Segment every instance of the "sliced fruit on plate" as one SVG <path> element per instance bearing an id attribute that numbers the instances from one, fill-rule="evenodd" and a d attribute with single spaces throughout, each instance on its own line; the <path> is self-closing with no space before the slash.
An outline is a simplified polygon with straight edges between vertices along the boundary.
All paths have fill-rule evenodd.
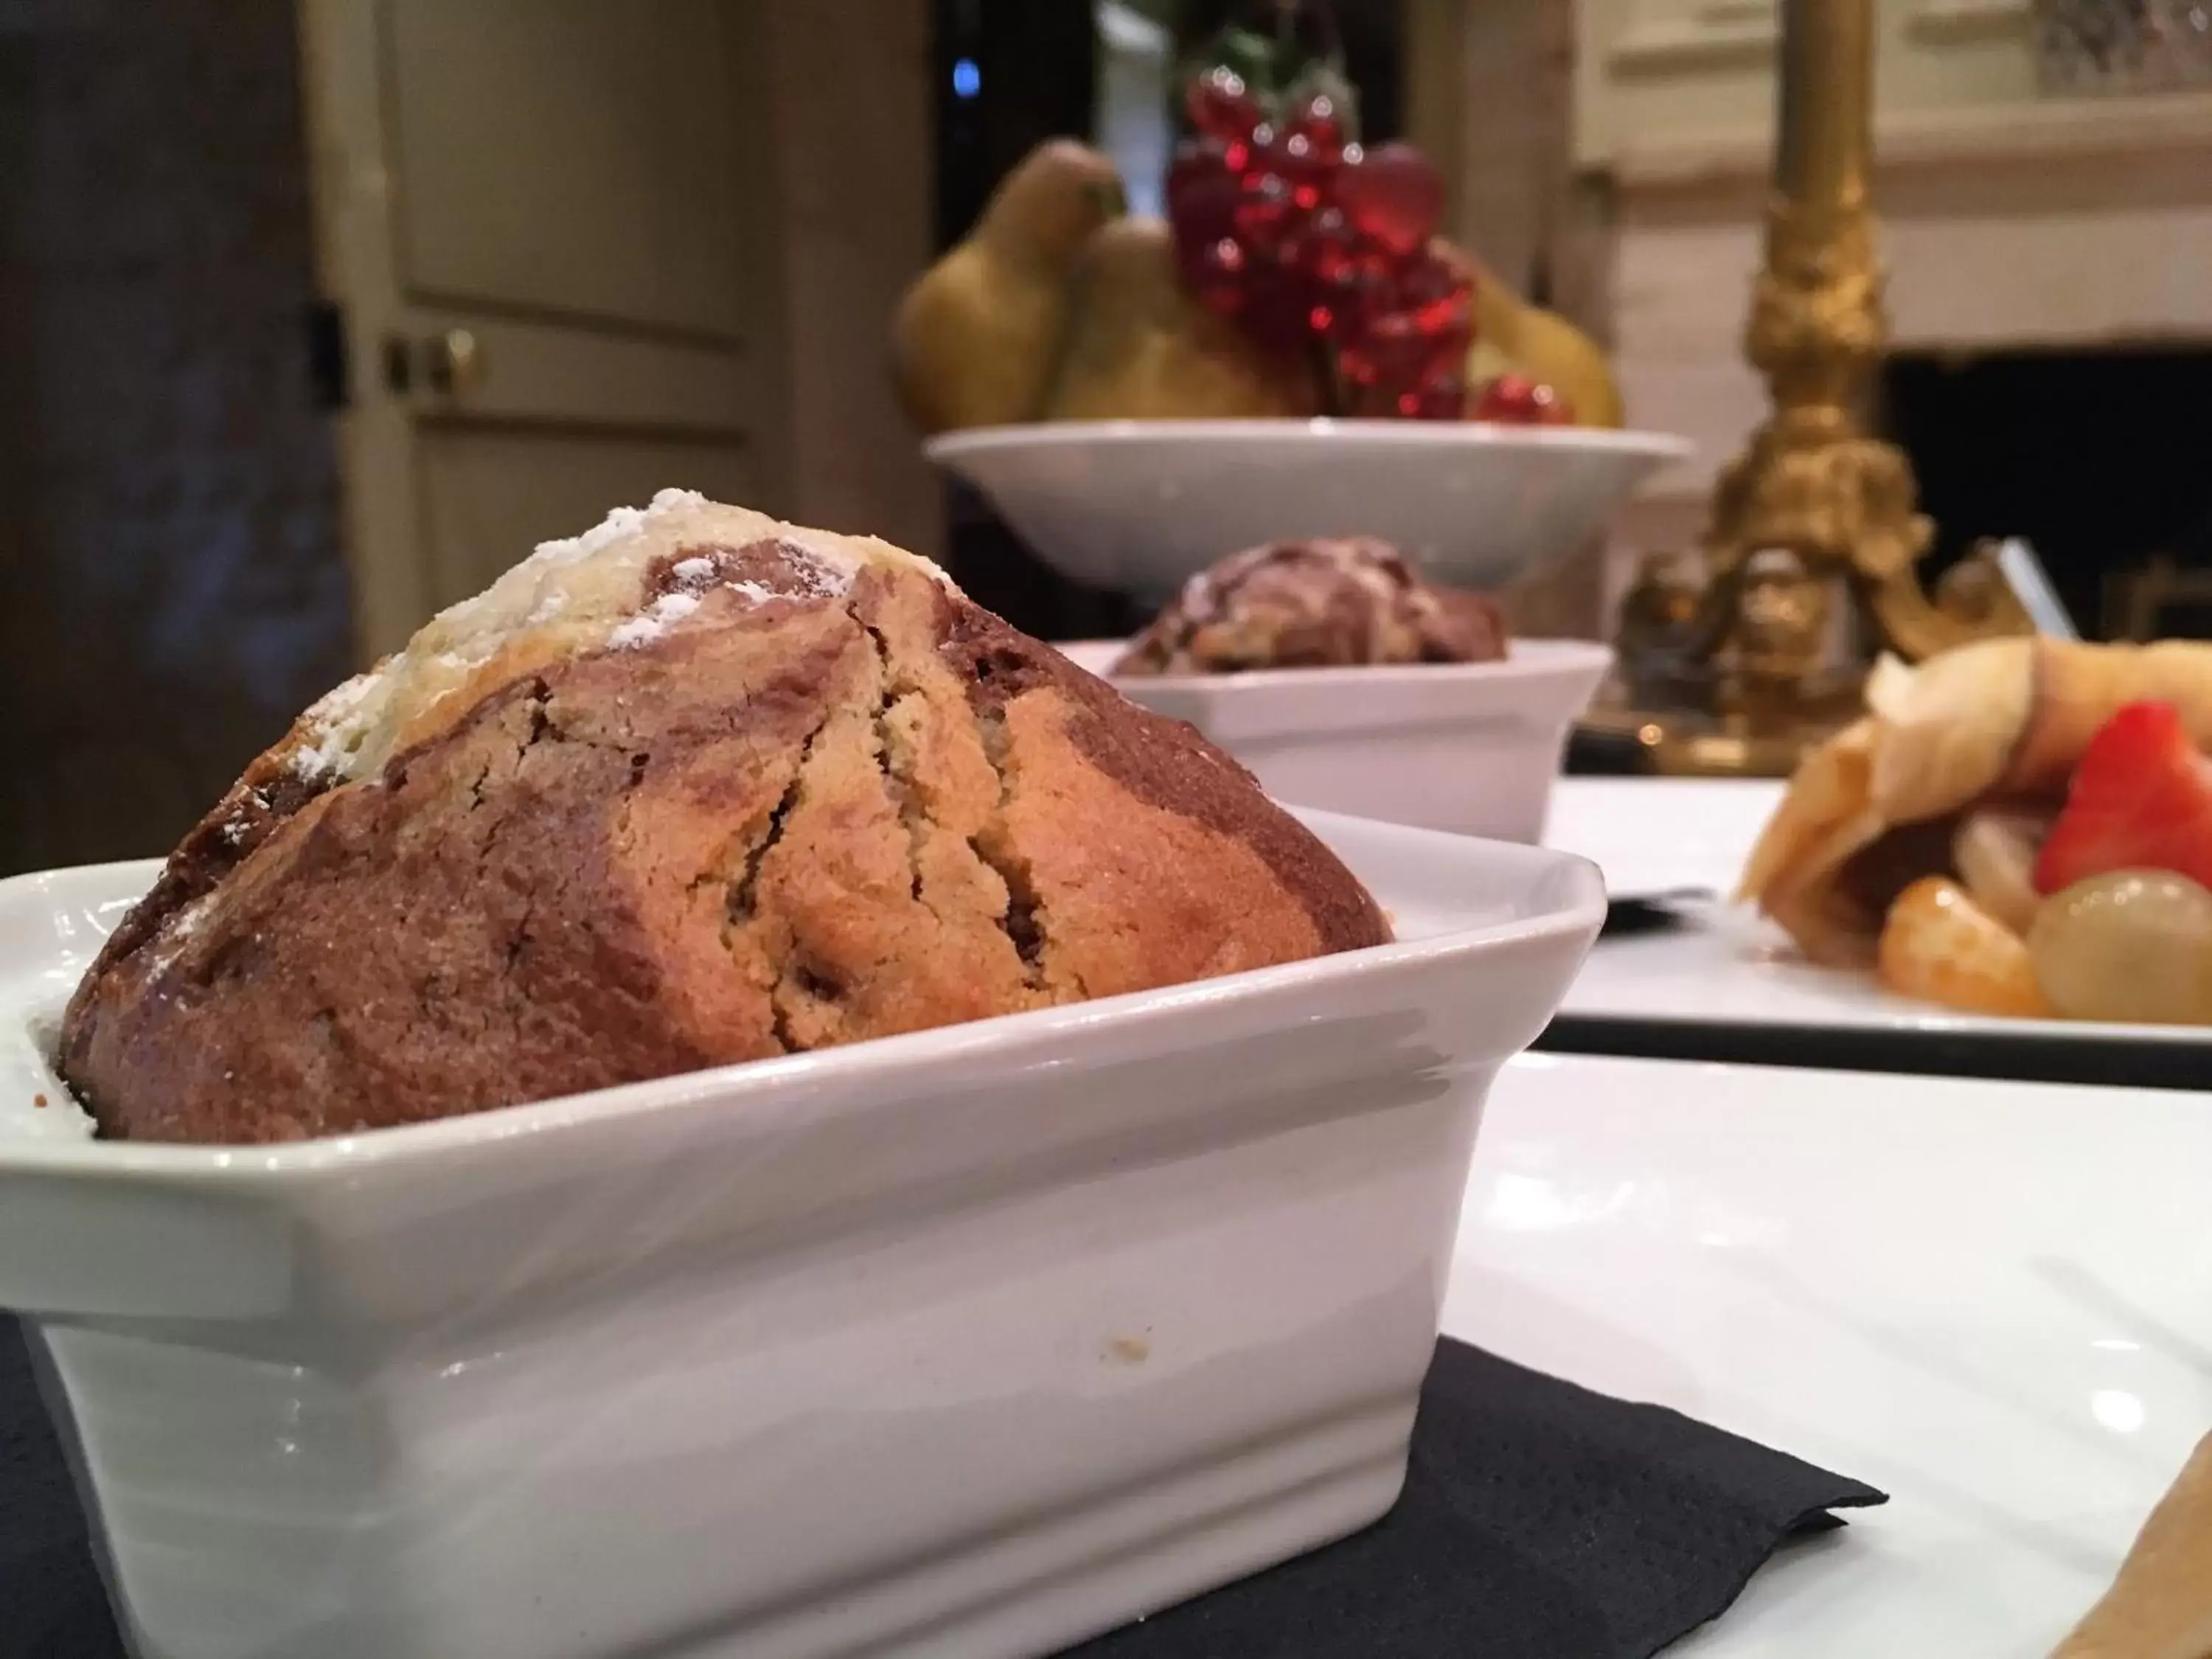
<path id="1" fill-rule="evenodd" d="M 2161 1024 L 2212 1024 L 2212 892 L 2185 877 L 2160 870 L 2129 870 L 2100 874 L 2051 897 L 2040 907 L 2027 940 L 2040 986 L 2060 1014 L 2077 1018 Z"/>
<path id="2" fill-rule="evenodd" d="M 2147 702 L 2130 704 L 2116 712 L 2087 744 L 2073 774 L 2067 801 L 2038 857 L 2034 882 L 2040 893 L 2051 895 L 2094 876 L 2124 869 L 2165 869 L 2212 887 L 2212 761 L 2199 753 L 2179 713 L 2169 704 Z"/>
<path id="3" fill-rule="evenodd" d="M 1888 911 L 1878 947 L 1878 969 L 1881 983 L 1898 993 L 1965 1012 L 2027 1017 L 2048 1017 L 2052 1011 L 2039 986 L 2025 941 L 1976 904 L 1963 888 L 1947 878 L 1932 876 L 1917 880 L 1899 895 Z"/>
<path id="4" fill-rule="evenodd" d="M 1960 821 L 1953 840 L 1953 861 L 1968 893 L 1981 908 L 2014 933 L 2025 936 L 2039 909 L 2041 899 L 2033 882 L 2040 842 L 2048 832 L 2049 820 L 2026 814 L 1985 809 L 1970 813 Z"/>

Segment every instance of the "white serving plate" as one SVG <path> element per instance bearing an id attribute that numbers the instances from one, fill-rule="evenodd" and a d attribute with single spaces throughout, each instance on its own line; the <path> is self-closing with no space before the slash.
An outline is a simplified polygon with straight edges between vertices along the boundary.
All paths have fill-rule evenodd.
<path id="1" fill-rule="evenodd" d="M 1608 894 L 1620 898 L 1696 887 L 1720 896 L 1716 901 L 1680 906 L 1686 924 L 1679 929 L 1605 939 L 1561 1005 L 1564 1017 L 1645 1024 L 1808 1028 L 1929 1039 L 2201 1047 L 2212 1043 L 2212 1028 L 2020 1018 L 1959 1012 L 1892 994 L 1869 975 L 1822 968 L 1803 959 L 1781 930 L 1748 908 L 1729 903 L 1753 845 L 1783 789 L 1779 783 L 1658 780 L 1563 779 L 1555 790 L 1545 844 L 1590 859 L 1605 872 Z"/>
<path id="2" fill-rule="evenodd" d="M 1271 540 L 1363 533 L 1389 539 L 1439 580 L 1492 589 L 1586 548 L 1637 486 L 1659 467 L 1692 454 L 1688 441 L 1662 434 L 1572 428 L 1532 428 L 1469 422 L 1249 420 L 1036 422 L 939 434 L 923 445 L 927 459 L 979 489 L 1042 559 L 1066 575 L 1094 586 L 1161 600 L 1222 556 Z"/>
<path id="3" fill-rule="evenodd" d="M 2166 1092 L 1529 1054 L 1507 1066 L 1492 1090 L 1446 1304 L 1446 1330 L 1602 1391 L 1664 1404 L 1884 1488 L 1893 1500 L 1768 1564 L 1725 1617 L 1668 1652 L 1691 1659 L 2031 1659 L 2045 1653 L 2108 1585 L 2133 1534 L 2212 1420 L 2212 1242 L 2202 1226 L 2212 1121 L 2200 1101 Z"/>
<path id="4" fill-rule="evenodd" d="M 1272 969 L 343 1139 L 232 1150 L 92 1142 L 40 1049 L 74 978 L 155 866 L 112 866 L 0 883 L 0 1304 L 18 1309 L 70 1446 L 139 1659 L 557 1659 L 1039 1654 L 1358 1528 L 1395 1501 L 1483 1097 L 1496 1066 L 1542 1028 L 1602 917 L 1597 872 L 1579 860 L 1346 819 L 1311 818 L 1395 914 L 1400 944 Z"/>
<path id="5" fill-rule="evenodd" d="M 1188 720 L 1252 771 L 1272 796 L 1304 805 L 1467 835 L 1533 843 L 1543 832 L 1547 802 L 1570 732 L 1610 667 L 1613 653 L 1604 646 L 1578 641 L 1515 641 L 1504 660 L 1484 664 L 1279 669 L 1233 674 L 1113 677 L 1107 672 L 1126 641 L 1078 641 L 1057 648 L 1136 702 L 1166 715 Z"/>
<path id="6" fill-rule="evenodd" d="M 1733 892 L 1750 849 L 1783 795 L 1779 781 L 1577 778 L 1563 779 L 1557 787 L 1545 843 L 1589 859 L 1604 871 L 1609 895 L 1618 897 L 1702 888 L 1724 896 Z"/>

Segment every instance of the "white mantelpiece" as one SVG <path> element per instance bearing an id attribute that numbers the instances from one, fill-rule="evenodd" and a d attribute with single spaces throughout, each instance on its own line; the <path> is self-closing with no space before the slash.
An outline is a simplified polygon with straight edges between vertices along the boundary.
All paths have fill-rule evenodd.
<path id="1" fill-rule="evenodd" d="M 1990 153 L 1887 161 L 1878 169 L 1876 188 L 1893 345 L 1905 350 L 1972 350 L 2212 340 L 2212 131 L 2202 141 L 2157 149 L 2055 148 L 2041 141 L 2010 159 Z M 1751 283 L 1759 267 L 1763 180 L 1750 173 L 1687 183 L 1623 180 L 1619 193 L 1615 337 L 1620 374 L 1634 419 L 1687 433 L 1699 441 L 1705 471 L 1677 473 L 1672 489 L 1701 483 L 1761 415 L 1764 394 L 1739 347 Z"/>

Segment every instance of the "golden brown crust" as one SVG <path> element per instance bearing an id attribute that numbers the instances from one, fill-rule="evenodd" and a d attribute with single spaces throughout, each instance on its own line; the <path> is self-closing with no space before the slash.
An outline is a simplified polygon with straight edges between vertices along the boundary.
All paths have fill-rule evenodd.
<path id="1" fill-rule="evenodd" d="M 699 556 L 717 566 L 680 622 L 647 637 L 543 663 L 459 710 L 442 703 L 433 732 L 392 754 L 378 775 L 319 786 L 293 764 L 291 740 L 259 763 L 186 843 L 79 988 L 64 1023 L 62 1073 L 110 1136 L 240 1143 L 349 1133 L 1301 957 L 1387 939 L 1382 915 L 1340 863 L 1189 728 L 1152 716 L 917 571 L 870 568 L 843 592 L 738 592 L 733 567 L 763 556 L 751 547 L 684 549 L 647 586 Z"/>
<path id="2" fill-rule="evenodd" d="M 944 653 L 958 665 L 980 716 L 1004 718 L 1015 702 L 1042 691 L 1054 691 L 1067 739 L 1091 763 L 1137 801 L 1193 819 L 1218 836 L 1246 844 L 1309 914 L 1323 951 L 1351 949 L 1387 939 L 1389 931 L 1372 898 L 1318 841 L 1266 799 L 1250 774 L 1190 725 L 1137 708 L 1099 679 L 980 608 L 958 601 L 948 607 Z"/>

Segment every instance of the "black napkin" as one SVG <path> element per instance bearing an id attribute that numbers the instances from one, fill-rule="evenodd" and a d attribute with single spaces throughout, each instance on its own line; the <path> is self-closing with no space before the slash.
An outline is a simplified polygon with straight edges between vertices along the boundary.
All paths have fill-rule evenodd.
<path id="1" fill-rule="evenodd" d="M 1613 1400 L 1449 1340 L 1441 1342 L 1425 1387 L 1404 1495 L 1382 1522 L 1352 1537 L 1067 1651 L 1074 1659 L 1644 1659 L 1725 1610 L 1759 1567 L 1790 1536 L 1842 1524 L 1829 1510 L 1887 1502 L 1882 1492 L 1658 1407 Z"/>
<path id="2" fill-rule="evenodd" d="M 1085 1659 L 1643 1659 L 1723 1611 L 1777 1547 L 1794 1534 L 1839 1524 L 1828 1510 L 1886 1502 L 1881 1492 L 1659 1407 L 1620 1402 L 1449 1340 L 1441 1344 L 1425 1389 L 1405 1494 L 1384 1521 L 1355 1536 L 1070 1650 Z M 33 1383 L 15 1321 L 0 1323 L 0 1659 L 125 1659 L 92 1562 L 86 1524 Z"/>
<path id="3" fill-rule="evenodd" d="M 15 1319 L 0 1314 L 0 1659 L 125 1659 L 94 1562 L 87 1524 L 74 1490 L 64 1454 L 37 1393 L 20 1328 Z"/>

